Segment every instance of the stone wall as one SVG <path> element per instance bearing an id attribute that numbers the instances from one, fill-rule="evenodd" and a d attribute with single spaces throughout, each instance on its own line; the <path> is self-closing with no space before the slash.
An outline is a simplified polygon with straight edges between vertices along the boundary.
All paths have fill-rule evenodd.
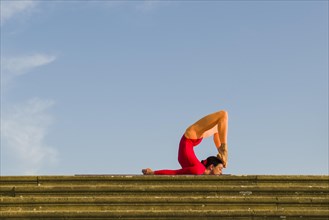
<path id="1" fill-rule="evenodd" d="M 232 175 L 214 176 L 144 176 L 80 175 L 78 176 L 1 176 L 1 206 L 1 219 L 28 219 L 32 218 L 41 219 L 185 219 L 324 219 L 329 219 L 329 176 L 236 176 Z"/>

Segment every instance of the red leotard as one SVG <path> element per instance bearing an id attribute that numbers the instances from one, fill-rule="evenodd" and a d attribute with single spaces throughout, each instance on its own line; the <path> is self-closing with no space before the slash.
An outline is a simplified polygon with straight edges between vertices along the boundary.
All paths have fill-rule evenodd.
<path id="1" fill-rule="evenodd" d="M 177 175 L 188 174 L 199 175 L 203 174 L 206 168 L 205 167 L 197 158 L 194 152 L 194 146 L 198 145 L 202 140 L 202 138 L 198 139 L 187 139 L 184 134 L 180 141 L 178 155 L 178 160 L 180 164 L 182 167 L 182 169 L 174 170 L 160 170 L 154 171 L 155 176 L 156 175 Z"/>

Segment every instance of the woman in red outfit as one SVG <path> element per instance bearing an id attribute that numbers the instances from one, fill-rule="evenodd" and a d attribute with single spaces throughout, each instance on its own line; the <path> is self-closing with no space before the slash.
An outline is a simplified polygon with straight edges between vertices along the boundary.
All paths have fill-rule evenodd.
<path id="1" fill-rule="evenodd" d="M 143 169 L 142 171 L 144 175 L 181 175 L 188 174 L 199 175 L 203 174 L 208 175 L 218 175 L 222 174 L 222 169 L 227 167 L 227 137 L 228 117 L 228 113 L 222 110 L 211 114 L 204 117 L 196 122 L 192 125 L 188 127 L 182 137 L 179 145 L 178 160 L 182 168 L 177 170 L 158 170 L 154 171 L 149 168 Z M 201 142 L 203 138 L 211 137 L 212 135 L 214 142 L 218 152 L 217 157 L 212 156 L 207 158 L 206 160 L 199 161 L 196 156 L 193 148 Z"/>

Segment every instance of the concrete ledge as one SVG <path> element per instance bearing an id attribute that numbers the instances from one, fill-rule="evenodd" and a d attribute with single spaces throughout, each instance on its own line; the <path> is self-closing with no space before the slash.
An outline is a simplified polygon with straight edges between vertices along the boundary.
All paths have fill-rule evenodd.
<path id="1" fill-rule="evenodd" d="M 187 219 L 196 218 L 196 219 L 225 217 L 226 220 L 229 217 L 235 219 L 255 219 L 255 217 L 259 217 L 259 219 L 267 219 L 272 217 L 272 219 L 302 219 L 300 218 L 309 219 L 319 219 L 328 220 L 329 211 L 320 211 L 316 212 L 304 210 L 305 211 L 274 211 L 270 210 L 266 211 L 261 211 L 247 210 L 243 211 L 239 210 L 228 210 L 224 211 L 212 210 L 202 211 L 186 210 L 182 211 L 182 210 L 173 211 L 169 210 L 161 211 L 148 211 L 148 212 L 136 210 L 131 210 L 129 211 L 80 211 L 76 212 L 72 211 L 60 212 L 39 211 L 27 212 L 2 212 L 2 218 L 47 218 L 51 219 L 78 218 L 86 219 L 90 218 L 95 219 L 118 219 L 116 218 L 125 219 L 156 219 L 160 218 L 165 219 Z"/>
<path id="2" fill-rule="evenodd" d="M 1 208 L 1 219 L 68 219 L 162 219 L 217 219 L 221 217 L 228 219 L 328 219 L 329 213 L 329 176 L 235 176 L 231 175 L 215 176 L 163 176 L 79 175 L 72 176 L 2 176 L 0 180 Z"/>

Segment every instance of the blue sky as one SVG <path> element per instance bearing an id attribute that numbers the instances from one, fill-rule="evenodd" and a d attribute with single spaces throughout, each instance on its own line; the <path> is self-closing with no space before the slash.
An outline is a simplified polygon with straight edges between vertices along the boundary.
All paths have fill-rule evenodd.
<path id="1" fill-rule="evenodd" d="M 180 168 L 177 159 L 178 143 L 186 128 L 204 115 L 223 109 L 229 111 L 229 130 L 228 134 L 229 164 L 224 173 L 240 175 L 257 174 L 328 174 L 328 1 L 7 1 L 1 0 L 1 175 L 106 174 L 140 174 L 141 168 L 172 169 Z M 217 153 L 211 140 L 205 139 L 195 150 L 200 160 Z"/>

